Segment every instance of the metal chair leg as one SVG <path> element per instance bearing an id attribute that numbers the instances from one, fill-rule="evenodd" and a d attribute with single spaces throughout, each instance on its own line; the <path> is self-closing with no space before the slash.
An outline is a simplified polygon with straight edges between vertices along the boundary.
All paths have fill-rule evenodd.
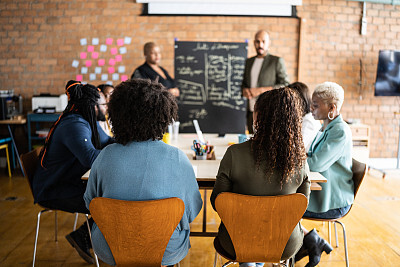
<path id="1" fill-rule="evenodd" d="M 93 247 L 93 244 L 91 236 L 91 231 L 89 223 L 88 214 L 85 214 L 87 225 L 90 239 L 91 245 L 92 243 L 92 249 Z M 95 263 L 97 267 L 99 267 L 98 257 L 97 256 L 94 250 L 94 248 L 93 251 L 95 258 Z"/>
<path id="2" fill-rule="evenodd" d="M 36 229 L 35 242 L 34 247 L 33 260 L 33 264 L 32 266 L 34 267 L 35 265 L 36 254 L 37 248 L 37 243 L 39 231 L 40 223 L 41 214 L 52 210 L 48 210 L 47 209 L 40 211 L 38 214 L 37 225 Z"/>
<path id="3" fill-rule="evenodd" d="M 59 241 L 58 240 L 57 235 L 58 237 L 58 221 L 57 216 L 57 212 L 55 209 L 55 242 Z"/>
<path id="4" fill-rule="evenodd" d="M 349 267 L 348 250 L 347 245 L 347 240 L 346 235 L 345 226 L 342 222 L 338 221 L 335 222 L 339 223 L 342 227 L 343 231 L 344 245 L 345 253 L 346 267 Z"/>
<path id="5" fill-rule="evenodd" d="M 75 215 L 75 219 L 73 229 L 74 232 L 76 229 L 78 218 L 78 214 L 80 214 L 76 212 Z"/>
<path id="6" fill-rule="evenodd" d="M 215 252 L 214 265 L 214 267 L 216 267 L 217 263 L 217 260 L 218 254 L 219 253 Z"/>
<path id="7" fill-rule="evenodd" d="M 338 233 L 337 232 L 336 221 L 333 222 L 333 223 L 335 231 L 336 246 L 337 249 L 339 246 Z"/>

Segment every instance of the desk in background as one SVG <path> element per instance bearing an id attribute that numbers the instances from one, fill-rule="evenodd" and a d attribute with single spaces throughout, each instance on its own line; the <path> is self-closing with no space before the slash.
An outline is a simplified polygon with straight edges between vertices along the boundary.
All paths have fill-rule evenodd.
<path id="1" fill-rule="evenodd" d="M 19 119 L 1 120 L 0 119 L 0 124 L 7 125 L 9 134 L 11 139 L 12 145 L 12 149 L 15 151 L 20 168 L 23 175 L 24 176 L 25 176 L 19 156 L 20 156 L 16 145 L 12 130 L 11 129 L 10 125 L 22 125 L 26 123 L 26 119 L 24 118 L 17 118 Z M 14 157 L 12 160 L 13 160 L 14 163 Z M 12 155 L 13 157 L 13 153 L 11 153 Z"/>
<path id="2" fill-rule="evenodd" d="M 39 123 L 44 122 L 54 122 L 59 118 L 60 114 L 60 113 L 47 114 L 39 113 L 28 113 L 27 116 L 27 122 L 28 142 L 28 150 L 31 151 L 32 149 L 32 140 L 43 140 L 46 138 L 44 137 L 39 137 L 35 135 L 32 135 L 31 130 L 31 124 L 32 122 L 36 122 L 36 129 L 40 128 L 39 127 Z"/>

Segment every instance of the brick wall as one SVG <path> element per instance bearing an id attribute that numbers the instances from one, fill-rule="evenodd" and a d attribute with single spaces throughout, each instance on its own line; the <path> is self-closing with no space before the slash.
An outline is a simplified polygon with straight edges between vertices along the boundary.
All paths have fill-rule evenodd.
<path id="1" fill-rule="evenodd" d="M 174 38 L 184 41 L 222 41 L 241 42 L 249 39 L 249 55 L 255 54 L 252 42 L 253 35 L 259 29 L 267 29 L 270 33 L 272 41 L 270 53 L 284 57 L 291 81 L 297 80 L 299 49 L 298 45 L 300 20 L 295 18 L 244 17 L 156 16 L 140 16 L 143 6 L 130 0 L 113 1 L 109 0 L 103 1 L 92 0 L 86 1 L 63 1 L 53 0 L 24 1 L 1 0 L 0 5 L 0 90 L 13 89 L 25 99 L 24 106 L 26 110 L 31 110 L 30 99 L 32 95 L 44 92 L 62 95 L 66 81 L 77 78 L 86 60 L 91 60 L 93 65 L 88 67 L 88 74 L 82 74 L 83 80 L 97 85 L 103 83 L 98 73 L 95 80 L 89 81 L 89 73 L 94 73 L 98 59 L 104 59 L 106 63 L 100 71 L 107 74 L 109 60 L 116 57 L 110 53 L 112 48 L 126 47 L 127 53 L 122 55 L 122 61 L 117 61 L 113 66 L 116 72 L 119 66 L 126 66 L 125 72 L 119 73 L 119 80 L 123 74 L 130 76 L 135 67 L 143 63 L 142 46 L 146 41 L 154 41 L 161 46 L 163 59 L 161 64 L 173 75 Z M 394 98 L 383 97 L 377 98 L 373 97 L 373 86 L 379 49 L 392 49 L 400 46 L 400 10 L 398 6 L 368 4 L 368 33 L 365 37 L 359 34 L 359 24 L 362 8 L 360 3 L 347 1 L 303 0 L 303 6 L 298 8 L 298 16 L 307 20 L 302 25 L 303 38 L 300 63 L 302 74 L 301 79 L 312 88 L 319 82 L 330 80 L 340 83 L 346 90 L 346 98 L 343 110 L 344 117 L 358 119 L 372 126 L 371 157 L 395 157 L 398 131 L 398 119 L 392 113 L 399 110 Z M 358 87 L 359 57 L 363 57 L 365 77 L 362 90 Z M 93 46 L 100 58 L 90 59 L 92 53 L 86 51 L 94 38 L 99 38 L 99 45 Z M 113 38 L 113 44 L 107 46 L 107 52 L 99 51 L 100 44 L 105 44 L 107 38 Z M 131 36 L 132 42 L 118 47 L 116 40 Z M 76 69 L 71 65 L 75 59 L 80 63 Z M 81 52 L 87 52 L 87 59 L 80 59 Z M 88 45 L 80 45 L 80 39 L 87 39 Z"/>

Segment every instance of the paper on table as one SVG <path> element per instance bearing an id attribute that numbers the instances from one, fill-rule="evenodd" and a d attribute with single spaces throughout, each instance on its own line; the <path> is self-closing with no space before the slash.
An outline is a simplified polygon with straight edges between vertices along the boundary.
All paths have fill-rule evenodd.
<path id="1" fill-rule="evenodd" d="M 197 167 L 198 166 L 192 165 L 195 175 L 196 178 L 197 176 Z"/>

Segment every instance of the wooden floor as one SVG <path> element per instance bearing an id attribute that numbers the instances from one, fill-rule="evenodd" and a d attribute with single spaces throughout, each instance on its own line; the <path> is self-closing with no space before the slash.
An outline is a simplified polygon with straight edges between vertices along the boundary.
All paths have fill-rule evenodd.
<path id="1" fill-rule="evenodd" d="M 384 181 L 379 173 L 371 170 L 364 180 L 350 215 L 343 220 L 347 228 L 350 266 L 400 266 L 400 171 L 389 171 Z M 33 200 L 27 183 L 17 170 L 11 181 L 7 176 L 5 169 L 0 169 L 0 266 L 32 266 L 32 260 L 37 213 L 41 209 L 33 204 Z M 54 213 L 42 215 L 38 245 L 36 266 L 89 266 L 78 255 L 66 240 L 64 236 L 72 230 L 74 215 L 60 212 L 58 218 L 58 242 L 54 242 Z M 191 242 L 192 247 L 188 255 L 181 263 L 182 267 L 198 267 L 213 266 L 214 252 L 212 238 L 192 237 Z M 330 255 L 323 254 L 319 266 L 345 266 L 342 234 L 339 231 L 339 248 L 335 248 Z M 216 230 L 219 223 L 219 219 L 209 205 L 208 220 L 207 225 L 209 230 Z M 309 228 L 315 227 L 323 237 L 327 238 L 327 225 L 303 221 L 303 225 Z M 192 229 L 200 230 L 202 217 L 200 214 L 192 224 Z M 307 257 L 295 265 L 303 266 L 308 262 Z M 83 223 L 84 218 L 81 214 L 79 224 Z M 103 262 L 100 266 L 107 266 Z M 253 219 L 257 219 L 256 213 Z"/>

